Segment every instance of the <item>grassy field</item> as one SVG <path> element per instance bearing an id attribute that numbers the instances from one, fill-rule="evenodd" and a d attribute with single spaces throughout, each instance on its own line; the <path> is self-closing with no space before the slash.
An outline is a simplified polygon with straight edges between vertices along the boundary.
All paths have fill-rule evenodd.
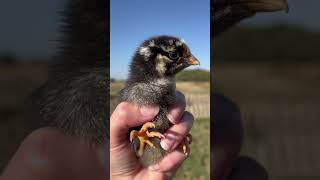
<path id="1" fill-rule="evenodd" d="M 192 128 L 191 133 L 193 137 L 193 141 L 191 145 L 191 153 L 190 155 L 184 163 L 182 167 L 178 172 L 176 178 L 178 180 L 205 180 L 210 179 L 210 145 L 209 147 L 210 141 L 210 123 L 209 119 L 197 119 L 199 120 L 195 120 Z"/>

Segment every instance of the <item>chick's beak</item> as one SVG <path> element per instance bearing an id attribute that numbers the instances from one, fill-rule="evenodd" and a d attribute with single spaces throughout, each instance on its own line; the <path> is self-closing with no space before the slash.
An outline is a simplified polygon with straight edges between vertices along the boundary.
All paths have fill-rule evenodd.
<path id="1" fill-rule="evenodd" d="M 200 61 L 192 55 L 188 58 L 187 57 L 187 61 L 188 65 L 200 65 Z"/>
<path id="2" fill-rule="evenodd" d="M 289 10 L 289 6 L 287 0 L 235 0 L 240 4 L 255 12 L 271 12 L 285 10 L 287 13 Z"/>

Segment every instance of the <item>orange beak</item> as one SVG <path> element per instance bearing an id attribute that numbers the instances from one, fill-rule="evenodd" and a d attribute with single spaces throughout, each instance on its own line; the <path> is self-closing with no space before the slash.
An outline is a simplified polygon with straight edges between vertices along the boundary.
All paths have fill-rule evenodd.
<path id="1" fill-rule="evenodd" d="M 188 58 L 187 59 L 187 63 L 190 65 L 200 65 L 200 61 L 192 55 Z"/>

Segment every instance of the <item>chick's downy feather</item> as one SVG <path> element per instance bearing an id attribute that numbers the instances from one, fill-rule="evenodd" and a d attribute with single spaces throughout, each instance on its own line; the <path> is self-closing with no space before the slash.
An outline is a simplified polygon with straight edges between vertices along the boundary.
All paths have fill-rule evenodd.
<path id="1" fill-rule="evenodd" d="M 34 128 L 49 126 L 61 128 L 68 134 L 83 137 L 87 142 L 97 144 L 108 141 L 109 121 L 109 70 L 107 60 L 109 56 L 107 52 L 109 37 L 106 30 L 109 29 L 106 16 L 108 5 L 107 1 L 75 0 L 68 0 L 62 15 L 62 19 L 63 23 L 61 29 L 60 47 L 49 68 L 49 74 L 47 82 L 41 87 L 34 91 L 30 99 L 30 106 L 33 112 L 34 122 L 27 122 Z"/>
<path id="2" fill-rule="evenodd" d="M 154 105 L 159 105 L 160 109 L 159 113 L 152 121 L 156 126 L 150 130 L 163 133 L 170 127 L 170 122 L 167 117 L 167 111 L 169 106 L 175 102 L 175 93 L 176 89 L 175 80 L 175 74 L 189 66 L 188 61 L 189 57 L 193 57 L 185 43 L 181 40 L 177 38 L 169 36 L 158 36 L 146 40 L 138 49 L 134 56 L 130 66 L 130 73 L 125 88 L 120 91 L 120 101 L 126 101 L 139 105 L 137 106 Z M 143 155 L 139 157 L 141 163 L 145 166 L 147 166 L 156 162 L 167 153 L 160 147 L 160 138 L 152 138 L 151 142 L 155 145 L 155 149 L 149 146 L 145 146 Z M 133 142 L 133 147 L 136 152 L 139 147 L 139 141 L 136 137 Z M 140 127 L 135 128 L 140 130 Z"/>

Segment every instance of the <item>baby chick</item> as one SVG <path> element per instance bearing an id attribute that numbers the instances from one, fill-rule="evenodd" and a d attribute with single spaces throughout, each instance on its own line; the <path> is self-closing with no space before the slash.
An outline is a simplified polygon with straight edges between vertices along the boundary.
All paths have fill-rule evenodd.
<path id="1" fill-rule="evenodd" d="M 175 80 L 175 75 L 179 72 L 191 65 L 198 65 L 199 61 L 192 55 L 188 47 L 184 41 L 175 37 L 167 36 L 158 36 L 149 39 L 143 42 L 136 52 L 131 63 L 129 76 L 125 88 L 120 91 L 120 100 L 129 102 L 139 105 L 137 106 L 153 105 L 151 104 L 159 105 L 160 109 L 158 114 L 152 122 L 146 122 L 143 126 L 131 131 L 130 136 L 134 149 L 141 163 L 145 166 L 147 166 L 156 162 L 165 155 L 166 151 L 160 147 L 160 138 L 164 137 L 162 134 L 170 127 L 170 123 L 166 115 L 167 113 L 168 106 L 175 103 L 175 93 L 176 89 Z"/>
<path id="2" fill-rule="evenodd" d="M 109 71 L 107 59 L 109 59 L 108 48 L 109 38 L 107 31 L 109 24 L 106 16 L 109 3 L 105 1 L 77 0 L 67 0 L 65 9 L 62 11 L 63 17 L 63 26 L 61 27 L 62 35 L 60 41 L 60 48 L 49 68 L 49 76 L 47 82 L 39 88 L 33 92 L 30 98 L 29 113 L 32 117 L 28 118 L 28 124 L 32 130 L 39 127 L 48 126 L 61 128 L 67 134 L 81 137 L 91 144 L 97 144 L 106 143 L 109 138 L 109 93 Z"/>

